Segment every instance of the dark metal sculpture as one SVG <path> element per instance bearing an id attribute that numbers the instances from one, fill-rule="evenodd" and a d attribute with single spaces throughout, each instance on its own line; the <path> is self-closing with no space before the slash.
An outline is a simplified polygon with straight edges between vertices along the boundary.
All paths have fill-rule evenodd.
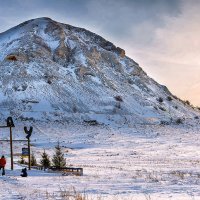
<path id="1" fill-rule="evenodd" d="M 29 171 L 31 169 L 30 156 L 30 137 L 32 133 L 33 129 L 33 128 L 31 125 L 29 131 L 25 125 L 24 130 L 24 132 L 28 135 L 26 137 L 28 141 L 28 155 L 29 167 Z"/>
<path id="2" fill-rule="evenodd" d="M 32 133 L 33 129 L 33 127 L 31 125 L 29 131 L 25 125 L 24 129 L 24 131 L 27 135 L 26 138 L 29 139 Z"/>

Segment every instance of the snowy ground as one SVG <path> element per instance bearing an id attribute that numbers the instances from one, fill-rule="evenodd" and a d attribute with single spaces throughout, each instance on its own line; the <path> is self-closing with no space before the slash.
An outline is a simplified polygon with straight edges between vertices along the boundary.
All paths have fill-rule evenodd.
<path id="1" fill-rule="evenodd" d="M 44 148 L 48 154 L 52 155 L 55 144 L 59 140 L 65 152 L 68 165 L 76 167 L 83 167 L 84 171 L 84 176 L 80 177 L 72 176 L 63 176 L 58 173 L 52 173 L 36 170 L 32 170 L 28 172 L 29 176 L 26 178 L 19 177 L 21 166 L 15 164 L 13 172 L 10 170 L 9 159 L 9 145 L 4 144 L 0 152 L 5 154 L 8 160 L 6 172 L 6 176 L 0 177 L 0 192 L 2 200 L 17 199 L 64 199 L 61 195 L 62 191 L 69 191 L 73 186 L 78 192 L 82 192 L 88 195 L 89 199 L 107 199 L 112 200 L 116 199 L 139 200 L 160 200 L 164 199 L 183 200 L 196 200 L 200 199 L 200 125 L 196 121 L 181 125 L 166 126 L 154 125 L 136 125 L 127 128 L 100 126 L 69 125 L 47 124 L 33 124 L 34 128 L 34 133 L 32 137 L 32 149 L 39 162 L 41 153 Z M 13 131 L 14 139 L 23 138 L 23 126 L 18 126 Z M 24 144 L 15 143 L 14 148 L 15 154 L 19 153 Z M 2 136 L 5 138 L 7 133 L 5 131 Z M 19 157 L 15 156 L 15 161 L 19 160 Z"/>

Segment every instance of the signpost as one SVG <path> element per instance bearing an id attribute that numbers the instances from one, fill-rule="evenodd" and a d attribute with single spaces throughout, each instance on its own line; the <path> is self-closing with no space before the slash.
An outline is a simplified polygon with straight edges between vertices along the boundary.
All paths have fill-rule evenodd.
<path id="1" fill-rule="evenodd" d="M 22 148 L 22 156 L 29 156 L 29 148 Z"/>

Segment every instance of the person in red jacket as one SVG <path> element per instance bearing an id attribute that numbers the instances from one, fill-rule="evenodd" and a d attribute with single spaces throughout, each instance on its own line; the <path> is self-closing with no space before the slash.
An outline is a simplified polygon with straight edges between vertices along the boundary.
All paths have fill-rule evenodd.
<path id="1" fill-rule="evenodd" d="M 2 168 L 2 176 L 5 175 L 5 170 L 6 160 L 4 156 L 3 154 L 0 160 L 0 171 Z"/>

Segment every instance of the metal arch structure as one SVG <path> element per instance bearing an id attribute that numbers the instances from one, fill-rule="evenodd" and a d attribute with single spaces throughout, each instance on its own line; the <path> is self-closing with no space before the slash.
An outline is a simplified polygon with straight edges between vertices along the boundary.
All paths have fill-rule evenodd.
<path id="1" fill-rule="evenodd" d="M 27 140 L 13 140 L 12 137 L 12 128 L 14 128 L 15 127 L 12 117 L 8 117 L 6 121 L 7 123 L 8 124 L 4 126 L 0 126 L 0 130 L 2 128 L 9 128 L 10 132 L 10 140 L 1 140 L 0 141 L 4 142 L 7 141 L 7 142 L 9 141 L 10 143 L 10 148 L 11 164 L 11 169 L 12 171 L 14 167 L 13 166 L 13 141 L 24 141 L 28 142 L 28 150 L 29 154 L 28 158 L 29 164 L 29 170 L 31 169 L 30 154 L 30 137 L 32 133 L 33 129 L 32 125 L 28 131 L 27 127 L 24 127 L 24 132 L 28 135 L 26 136 Z"/>
<path id="2" fill-rule="evenodd" d="M 25 134 L 27 134 L 26 139 L 27 137 L 28 145 L 28 152 L 29 156 L 28 154 L 29 166 L 29 171 L 31 168 L 31 163 L 30 158 L 31 160 L 30 155 L 31 155 L 30 150 L 30 137 L 32 133 L 33 129 L 33 128 L 31 125 L 29 131 L 25 125 L 24 130 Z"/>

